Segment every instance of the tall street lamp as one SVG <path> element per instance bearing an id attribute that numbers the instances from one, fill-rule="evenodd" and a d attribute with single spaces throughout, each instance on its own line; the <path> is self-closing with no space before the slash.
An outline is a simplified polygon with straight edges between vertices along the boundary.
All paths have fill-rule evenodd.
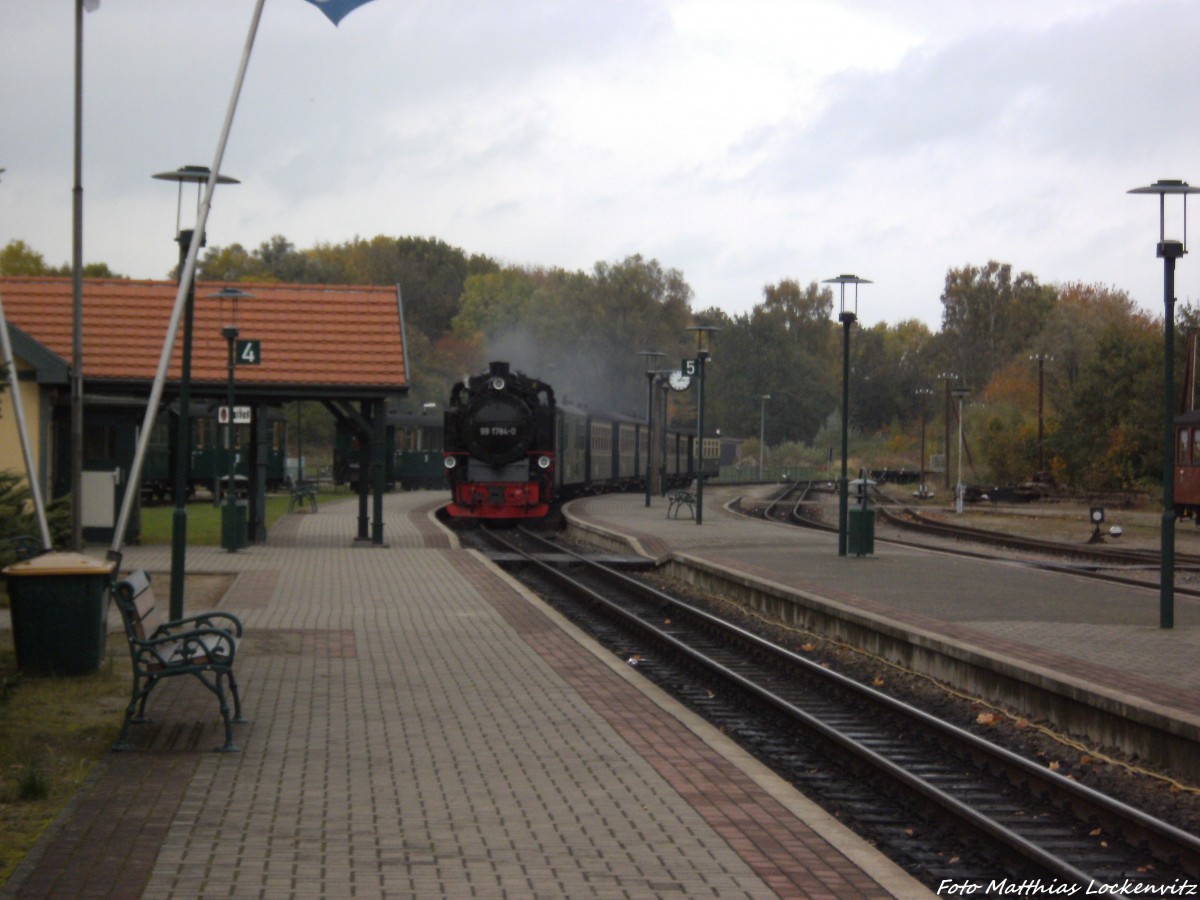
<path id="1" fill-rule="evenodd" d="M 761 402 L 760 421 L 759 474 L 759 482 L 763 481 L 764 475 L 765 426 L 765 402 L 771 399 L 770 395 L 765 394 L 760 397 Z"/>
<path id="2" fill-rule="evenodd" d="M 179 407 L 175 440 L 174 503 L 172 531 L 169 610 L 172 621 L 183 617 L 184 584 L 187 535 L 187 502 L 191 439 L 190 432 L 190 383 L 195 280 L 193 276 L 185 297 L 183 346 L 181 360 Z M 174 171 L 155 174 L 154 179 L 177 182 L 177 241 L 179 245 L 179 278 L 183 275 L 192 240 L 196 238 L 191 229 L 180 229 L 183 183 L 194 183 L 197 187 L 197 210 L 202 202 L 202 192 L 211 174 L 206 166 L 186 165 Z M 218 174 L 216 181 L 220 184 L 238 184 L 236 179 Z M 200 246 L 204 246 L 204 235 L 199 235 Z"/>
<path id="3" fill-rule="evenodd" d="M 1045 469 L 1044 462 L 1043 442 L 1044 376 L 1044 364 L 1048 361 L 1053 361 L 1054 357 L 1043 353 L 1031 354 L 1029 359 L 1038 362 L 1038 429 L 1037 433 L 1038 461 L 1037 473 L 1040 480 Z"/>
<path id="4" fill-rule="evenodd" d="M 963 400 L 969 395 L 969 391 L 966 387 L 960 386 L 955 388 L 951 391 L 958 404 L 958 470 L 956 490 L 956 513 L 960 515 L 963 513 L 963 504 L 964 486 L 962 476 L 963 448 Z"/>
<path id="5" fill-rule="evenodd" d="M 659 351 L 640 351 L 639 355 L 643 357 L 648 389 L 647 398 L 646 431 L 646 458 L 644 464 L 645 490 L 645 507 L 649 507 L 651 503 L 651 436 L 653 417 L 653 392 L 654 380 L 658 371 L 656 367 L 657 361 L 666 355 Z M 635 455 L 640 453 L 641 444 L 640 441 L 635 449 Z"/>
<path id="6" fill-rule="evenodd" d="M 928 489 L 925 478 L 927 417 L 928 398 L 934 393 L 930 388 L 921 388 L 914 391 L 920 405 L 921 417 L 920 468 L 919 478 L 918 497 L 924 499 L 928 497 Z"/>
<path id="7" fill-rule="evenodd" d="M 1163 508 L 1161 524 L 1160 577 L 1160 628 L 1173 628 L 1174 602 L 1175 515 L 1174 508 L 1174 369 L 1173 363 L 1174 345 L 1174 277 L 1176 261 L 1186 253 L 1186 202 L 1188 194 L 1200 193 L 1200 189 L 1180 180 L 1161 180 L 1149 186 L 1132 189 L 1129 194 L 1156 194 L 1159 198 L 1160 235 L 1155 254 L 1164 261 L 1164 375 Z M 1183 241 L 1165 238 L 1165 199 L 1168 194 L 1182 196 Z"/>
<path id="8" fill-rule="evenodd" d="M 680 473 L 679 452 L 678 440 L 673 444 L 669 441 L 668 429 L 671 421 L 670 410 L 670 404 L 671 396 L 676 392 L 672 385 L 672 381 L 677 377 L 678 370 L 669 369 L 661 371 L 658 383 L 661 388 L 661 407 L 660 430 L 661 456 L 659 493 L 661 497 L 665 497 L 668 489 L 669 473 L 668 457 L 671 452 L 675 452 L 675 474 Z"/>
<path id="9" fill-rule="evenodd" d="M 710 356 L 711 334 L 719 329 L 715 326 L 697 325 L 687 327 L 687 331 L 695 331 L 697 335 L 697 372 L 698 378 L 697 401 L 697 483 L 695 519 L 697 525 L 702 525 L 703 511 L 704 464 L 703 459 L 704 427 L 704 392 L 706 363 Z"/>
<path id="10" fill-rule="evenodd" d="M 944 439 L 943 446 L 945 459 L 944 464 L 944 486 L 947 491 L 950 487 L 950 440 L 951 394 L 951 382 L 958 380 L 958 374 L 951 372 L 942 372 L 936 377 L 944 382 L 945 389 L 944 410 Z"/>
<path id="11" fill-rule="evenodd" d="M 850 330 L 857 317 L 857 307 L 858 285 L 872 282 L 852 274 L 844 274 L 822 282 L 828 284 L 840 284 L 839 320 L 843 327 L 842 416 L 841 427 L 841 471 L 839 483 L 838 556 L 847 555 L 848 524 L 848 444 L 849 358 Z M 852 283 L 854 287 L 851 307 L 847 308 L 845 286 Z"/>
<path id="12" fill-rule="evenodd" d="M 226 469 L 225 503 L 222 512 L 222 547 L 230 552 L 241 549 L 244 544 L 241 528 L 236 524 L 239 511 L 237 507 L 235 435 L 235 399 L 236 341 L 240 331 L 237 326 L 239 301 L 252 296 L 235 288 L 227 287 L 209 296 L 221 300 L 223 328 L 221 333 L 227 343 L 227 357 L 228 373 L 224 446 Z M 225 300 L 230 301 L 227 308 Z"/>

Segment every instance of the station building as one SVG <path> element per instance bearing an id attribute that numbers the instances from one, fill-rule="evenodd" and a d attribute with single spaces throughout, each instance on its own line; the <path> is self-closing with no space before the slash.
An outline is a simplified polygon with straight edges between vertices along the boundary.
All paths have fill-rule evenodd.
<path id="1" fill-rule="evenodd" d="M 263 537 L 262 512 L 266 451 L 281 439 L 279 408 L 287 401 L 318 400 L 368 439 L 384 428 L 386 399 L 406 395 L 409 383 L 402 304 L 399 287 L 201 283 L 194 290 L 190 386 L 192 410 L 215 410 L 227 401 L 230 366 L 227 327 L 237 327 L 239 340 L 256 342 L 254 357 L 234 366 L 235 407 L 250 407 L 249 453 L 252 471 L 250 496 L 251 538 Z M 137 444 L 178 291 L 175 282 L 85 278 L 83 289 L 83 462 L 81 508 L 86 540 L 109 541 L 129 481 Z M 35 470 L 44 496 L 49 500 L 71 492 L 71 369 L 74 327 L 72 281 L 62 277 L 1 277 L 0 298 L 9 330 Z M 155 425 L 174 454 L 175 416 L 179 410 L 184 333 L 181 323 L 170 361 Z M 0 468 L 26 473 L 11 397 L 0 390 Z M 244 293 L 236 300 L 220 293 L 231 287 Z M 193 414 L 192 453 L 199 439 Z M 148 456 L 146 464 L 167 465 Z"/>

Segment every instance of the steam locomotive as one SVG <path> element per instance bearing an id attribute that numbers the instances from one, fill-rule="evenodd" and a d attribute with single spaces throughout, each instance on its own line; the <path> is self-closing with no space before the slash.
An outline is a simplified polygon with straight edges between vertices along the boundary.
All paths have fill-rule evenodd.
<path id="1" fill-rule="evenodd" d="M 649 460 L 649 431 L 646 421 L 620 415 L 599 413 L 557 401 L 551 385 L 512 370 L 507 362 L 491 362 L 488 371 L 454 385 L 444 420 L 444 464 L 452 496 L 447 511 L 452 517 L 503 520 L 535 519 L 548 515 L 552 503 L 590 492 L 645 489 Z M 669 429 L 665 433 L 664 489 L 685 486 L 695 480 L 694 435 Z M 705 438 L 705 478 L 715 474 L 719 465 L 718 438 Z"/>

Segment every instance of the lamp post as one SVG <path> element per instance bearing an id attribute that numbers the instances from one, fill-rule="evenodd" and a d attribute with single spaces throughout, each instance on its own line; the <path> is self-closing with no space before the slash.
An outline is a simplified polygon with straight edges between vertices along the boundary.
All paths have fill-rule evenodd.
<path id="1" fill-rule="evenodd" d="M 169 610 L 172 621 L 182 618 L 187 534 L 187 502 L 191 438 L 190 431 L 190 381 L 195 278 L 187 287 L 184 312 L 184 326 L 179 395 L 179 412 L 177 423 L 175 444 L 176 448 L 174 474 L 174 509 L 172 521 L 172 535 Z M 204 246 L 204 235 L 196 237 L 191 229 L 180 229 L 180 221 L 183 183 L 197 184 L 197 210 L 201 204 L 202 190 L 211 175 L 210 170 L 204 166 L 186 165 L 172 172 L 164 172 L 153 175 L 153 179 L 174 181 L 178 184 L 177 201 L 176 241 L 179 245 L 179 278 L 182 278 L 192 239 L 198 239 Z M 218 174 L 216 181 L 220 184 L 239 184 L 236 179 Z"/>
<path id="2" fill-rule="evenodd" d="M 239 332 L 237 325 L 239 300 L 252 296 L 235 288 L 226 287 L 210 296 L 221 300 L 223 325 L 221 333 L 227 343 L 228 378 L 227 383 L 227 413 L 224 446 L 227 478 L 222 516 L 222 545 L 230 553 L 242 548 L 244 542 L 240 539 L 241 531 L 235 524 L 238 514 L 236 503 L 236 458 L 234 437 L 236 428 L 234 411 L 235 401 L 236 343 Z M 225 313 L 225 300 L 230 300 L 228 316 Z"/>
<path id="3" fill-rule="evenodd" d="M 760 397 L 761 402 L 760 421 L 759 474 L 759 482 L 763 481 L 764 475 L 765 426 L 765 402 L 771 399 L 770 395 L 765 394 Z"/>
<path id="4" fill-rule="evenodd" d="M 963 502 L 964 486 L 962 478 L 963 446 L 963 401 L 969 394 L 969 390 L 965 387 L 959 386 L 951 390 L 958 404 L 958 470 L 956 490 L 956 513 L 960 515 L 963 513 Z"/>
<path id="5" fill-rule="evenodd" d="M 659 370 L 658 375 L 658 382 L 662 390 L 661 409 L 660 432 L 661 451 L 659 477 L 659 490 L 660 496 L 665 497 L 667 488 L 668 448 L 669 402 L 671 391 L 669 380 L 674 370 Z"/>
<path id="6" fill-rule="evenodd" d="M 918 497 L 924 499 L 929 496 L 925 476 L 927 417 L 927 400 L 934 392 L 928 388 L 918 388 L 914 393 L 920 405 L 921 415 L 921 436 L 920 465 Z"/>
<path id="7" fill-rule="evenodd" d="M 654 380 L 657 374 L 656 363 L 666 355 L 659 351 L 640 351 L 639 356 L 643 357 L 648 389 L 646 423 L 647 431 L 645 444 L 646 448 L 646 459 L 644 465 L 645 489 L 645 507 L 650 507 L 651 503 L 651 436 L 653 417 L 653 392 Z M 635 450 L 635 454 L 640 452 L 640 441 Z"/>
<path id="8" fill-rule="evenodd" d="M 944 382 L 945 391 L 944 408 L 944 439 L 943 446 L 945 459 L 944 464 L 944 486 L 947 491 L 950 487 L 950 427 L 951 405 L 951 382 L 958 380 L 958 374 L 949 371 L 940 373 L 937 377 Z"/>
<path id="9" fill-rule="evenodd" d="M 840 285 L 839 318 L 843 328 L 842 414 L 841 429 L 841 469 L 839 483 L 838 556 L 847 555 L 848 526 L 848 445 L 849 359 L 850 329 L 857 317 L 857 307 L 858 285 L 872 282 L 852 274 L 844 274 L 822 282 L 828 284 L 836 283 Z M 851 307 L 847 308 L 845 286 L 852 283 L 854 287 Z"/>
<path id="10" fill-rule="evenodd" d="M 698 376 L 697 397 L 697 483 L 695 520 L 697 525 L 702 525 L 703 511 L 704 464 L 703 459 L 704 425 L 704 392 L 706 363 L 711 354 L 707 344 L 711 345 L 711 334 L 719 329 L 715 326 L 698 325 L 689 327 L 685 330 L 697 332 L 697 372 Z"/>
<path id="11" fill-rule="evenodd" d="M 1164 377 L 1163 508 L 1161 524 L 1160 575 L 1160 628 L 1173 628 L 1174 602 L 1175 513 L 1174 508 L 1174 380 L 1174 277 L 1176 261 L 1186 253 L 1186 202 L 1188 194 L 1200 193 L 1200 188 L 1192 187 L 1180 180 L 1160 180 L 1150 186 L 1131 189 L 1128 194 L 1157 194 L 1159 201 L 1160 235 L 1155 254 L 1164 261 Z M 1182 196 L 1183 241 L 1165 238 L 1165 199 L 1168 194 Z"/>
<path id="12" fill-rule="evenodd" d="M 1048 361 L 1053 361 L 1054 357 L 1043 353 L 1030 354 L 1029 359 L 1037 362 L 1038 366 L 1038 429 L 1037 434 L 1038 456 L 1038 475 L 1039 479 L 1044 471 L 1043 432 L 1044 364 Z"/>

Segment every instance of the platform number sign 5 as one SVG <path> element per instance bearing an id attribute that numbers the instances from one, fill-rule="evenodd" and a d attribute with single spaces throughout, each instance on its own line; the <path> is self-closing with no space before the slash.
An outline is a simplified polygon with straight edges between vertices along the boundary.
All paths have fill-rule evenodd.
<path id="1" fill-rule="evenodd" d="M 697 359 L 682 359 L 682 373 L 690 378 L 698 375 L 699 368 Z"/>
<path id="2" fill-rule="evenodd" d="M 237 365 L 259 365 L 261 362 L 261 341 L 256 339 L 246 340 L 236 340 L 235 356 Z"/>

